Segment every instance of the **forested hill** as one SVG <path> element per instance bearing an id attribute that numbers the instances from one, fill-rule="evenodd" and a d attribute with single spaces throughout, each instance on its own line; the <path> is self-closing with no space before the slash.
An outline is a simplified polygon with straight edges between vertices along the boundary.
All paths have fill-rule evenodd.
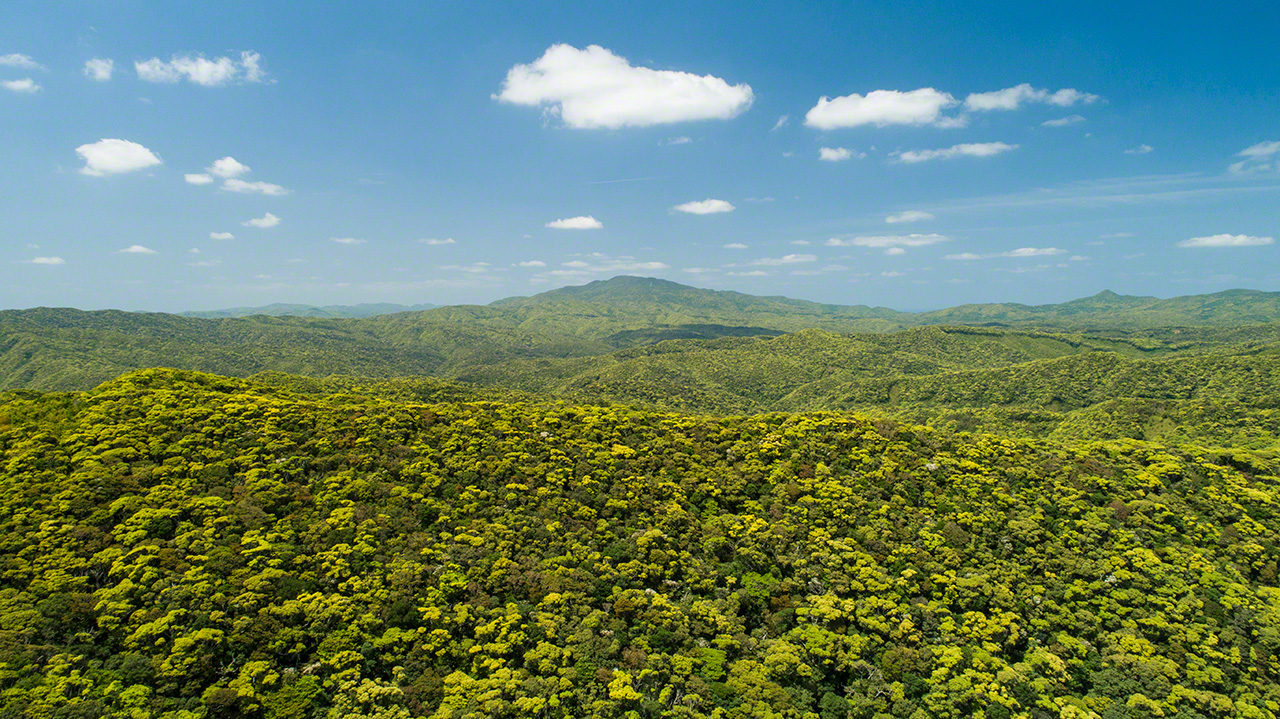
<path id="1" fill-rule="evenodd" d="M 1026 331 L 1038 326 L 1075 335 L 1108 335 L 1123 342 L 1182 346 L 1190 342 L 1233 342 L 1232 335 L 1266 335 L 1266 327 L 1280 327 L 1277 293 L 1237 292 L 1165 300 L 1103 296 L 1052 306 L 991 305 L 912 315 L 882 308 L 845 307 L 698 289 L 651 278 L 623 277 L 480 306 L 461 305 L 357 319 L 280 316 L 205 319 L 164 314 L 41 308 L 0 312 L 0 388 L 86 389 L 130 369 L 165 366 L 244 376 L 267 370 L 324 377 L 333 373 L 379 377 L 425 375 L 459 378 L 517 363 L 596 357 L 670 340 L 691 341 L 775 336 L 815 329 L 839 333 L 884 333 L 936 322 L 1015 326 Z M 1238 326 L 1245 319 L 1269 324 L 1249 329 Z"/>
<path id="2" fill-rule="evenodd" d="M 9 717 L 550 717 L 1008 718 L 1275 717 L 1280 713 L 1280 520 L 1275 460 L 1133 441 L 1060 444 L 945 433 L 845 414 L 777 414 L 721 419 L 559 403 L 387 401 L 304 381 L 305 394 L 256 382 L 170 370 L 132 372 L 85 394 L 12 393 L 0 399 L 0 713 Z"/>

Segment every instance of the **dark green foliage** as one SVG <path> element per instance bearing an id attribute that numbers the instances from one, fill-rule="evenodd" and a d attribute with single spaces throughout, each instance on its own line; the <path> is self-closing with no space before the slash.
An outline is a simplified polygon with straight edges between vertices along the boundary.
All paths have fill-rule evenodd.
<path id="1" fill-rule="evenodd" d="M 627 408 L 474 401 L 468 390 L 418 380 L 384 383 L 336 378 L 328 384 L 271 375 L 269 384 L 188 372 L 133 372 L 85 394 L 10 394 L 0 412 L 0 716 L 489 717 L 1275 717 L 1280 710 L 1280 518 L 1276 461 L 1256 453 L 1180 449 L 1134 440 L 1064 444 L 955 434 L 841 413 L 699 418 Z"/>

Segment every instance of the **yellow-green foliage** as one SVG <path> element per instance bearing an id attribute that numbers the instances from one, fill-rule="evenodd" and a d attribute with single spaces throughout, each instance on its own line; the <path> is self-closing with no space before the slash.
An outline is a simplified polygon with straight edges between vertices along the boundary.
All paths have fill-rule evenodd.
<path id="1" fill-rule="evenodd" d="M 1280 621 L 1275 468 L 1254 457 L 1186 452 L 1134 440 L 1072 445 L 952 434 L 836 413 L 709 419 L 609 407 L 480 402 L 425 404 L 342 395 L 302 395 L 248 381 L 174 371 L 142 371 L 83 394 L 10 395 L 0 411 L 0 717 L 34 717 L 817 717 L 1274 717 L 1280 714 Z"/>

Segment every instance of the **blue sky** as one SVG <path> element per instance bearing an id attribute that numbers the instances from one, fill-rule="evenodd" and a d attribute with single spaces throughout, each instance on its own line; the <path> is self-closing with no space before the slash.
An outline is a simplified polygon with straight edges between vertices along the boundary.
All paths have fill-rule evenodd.
<path id="1" fill-rule="evenodd" d="M 809 3 L 793 7 L 740 3 L 367 3 L 20 2 L 8 3 L 0 30 L 0 305 L 179 310 L 285 302 L 483 302 L 626 273 L 659 276 L 704 287 L 914 310 L 988 301 L 1055 302 L 1101 291 L 1172 296 L 1241 287 L 1280 290 L 1280 63 L 1275 60 L 1280 11 L 1274 2 L 1130 4 L 1100 3 Z"/>

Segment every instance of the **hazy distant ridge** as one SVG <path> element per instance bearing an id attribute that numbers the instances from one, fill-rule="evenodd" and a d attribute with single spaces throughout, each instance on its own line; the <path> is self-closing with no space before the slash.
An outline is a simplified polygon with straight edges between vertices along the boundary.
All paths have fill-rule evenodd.
<path id="1" fill-rule="evenodd" d="M 428 303 L 409 305 L 386 303 L 365 303 L 354 305 L 337 305 L 317 306 L 301 304 L 274 303 L 268 305 L 253 307 L 238 307 L 214 310 L 180 312 L 180 316 L 210 319 L 247 317 L 256 315 L 334 318 L 362 318 L 402 312 L 422 311 L 439 307 Z"/>

